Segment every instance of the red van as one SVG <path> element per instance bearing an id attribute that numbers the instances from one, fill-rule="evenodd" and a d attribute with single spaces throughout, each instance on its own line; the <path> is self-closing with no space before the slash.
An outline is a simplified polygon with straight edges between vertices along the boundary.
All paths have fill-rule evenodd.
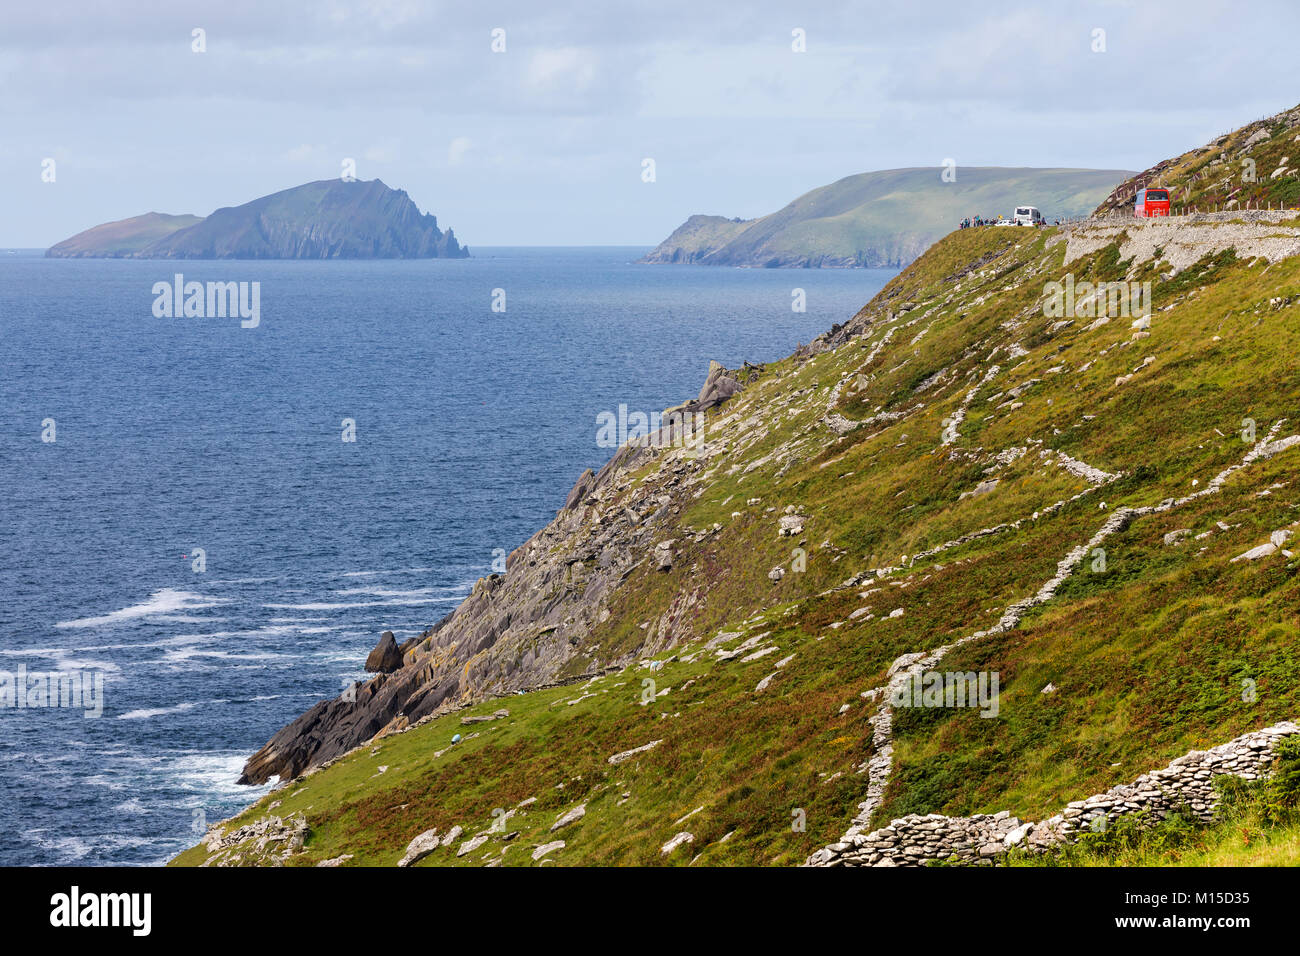
<path id="1" fill-rule="evenodd" d="M 1151 187 L 1138 190 L 1135 198 L 1134 217 L 1154 217 L 1170 215 L 1170 198 L 1168 189 Z"/>

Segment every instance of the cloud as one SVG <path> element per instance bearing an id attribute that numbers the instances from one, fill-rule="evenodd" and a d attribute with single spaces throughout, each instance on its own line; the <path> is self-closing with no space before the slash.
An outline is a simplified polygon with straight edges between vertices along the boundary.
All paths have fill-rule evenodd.
<path id="1" fill-rule="evenodd" d="M 395 141 L 390 140 L 383 143 L 376 144 L 366 147 L 362 152 L 362 157 L 367 161 L 379 163 L 389 163 L 397 161 L 400 157 L 400 145 Z"/>
<path id="2" fill-rule="evenodd" d="M 285 161 L 292 163 L 301 163 L 313 160 L 319 156 L 323 151 L 322 147 L 309 144 L 301 144 L 290 149 L 281 154 L 281 158 Z"/>
<path id="3" fill-rule="evenodd" d="M 657 241 L 694 211 L 750 216 L 772 211 L 808 189 L 863 170 L 938 163 L 951 155 L 962 165 L 1060 165 L 1139 169 L 1204 142 L 1213 135 L 1300 102 L 1292 74 L 1300 9 L 1292 3 L 1260 0 L 1245 14 L 1216 0 L 1097 0 L 1068 5 L 1021 0 L 932 0 L 925 4 L 896 3 L 660 0 L 650 4 L 587 4 L 569 0 L 494 0 L 476 5 L 395 0 L 223 0 L 222 4 L 161 6 L 154 0 L 44 0 L 0 6 L 0 209 L 0 245 L 46 245 L 94 224 L 151 209 L 204 212 L 313 179 L 338 176 L 343 157 L 358 158 L 358 175 L 400 186 L 470 243 Z M 40 184 L 40 159 L 58 156 L 58 185 Z M 640 181 L 640 159 L 654 156 L 660 176 L 652 188 Z M 491 30 L 507 30 L 507 53 L 492 53 Z M 1091 53 L 1092 29 L 1107 30 L 1106 53 Z M 206 30 L 207 52 L 190 52 L 193 28 Z M 795 27 L 807 33 L 806 53 L 790 49 Z"/>
<path id="4" fill-rule="evenodd" d="M 472 147 L 472 142 L 468 137 L 460 136 L 452 140 L 448 148 L 447 159 L 449 165 L 454 166 L 461 164 Z"/>
<path id="5" fill-rule="evenodd" d="M 533 52 L 530 57 L 526 79 L 531 87 L 547 90 L 561 90 L 581 92 L 587 89 L 596 77 L 597 70 L 596 55 L 591 51 L 573 47 L 559 49 L 544 49 Z"/>

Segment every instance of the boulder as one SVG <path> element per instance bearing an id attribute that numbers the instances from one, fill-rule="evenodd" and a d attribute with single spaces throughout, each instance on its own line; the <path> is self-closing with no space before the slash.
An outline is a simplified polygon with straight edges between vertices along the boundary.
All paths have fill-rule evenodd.
<path id="1" fill-rule="evenodd" d="M 531 856 L 532 860 L 536 861 L 556 850 L 563 849 L 566 845 L 565 841 L 560 840 L 546 843 L 536 848 Z"/>
<path id="2" fill-rule="evenodd" d="M 741 391 L 742 387 L 739 381 L 729 375 L 725 367 L 715 361 L 710 363 L 710 369 L 705 382 L 694 405 L 693 411 L 705 411 L 720 404 Z"/>
<path id="3" fill-rule="evenodd" d="M 1249 550 L 1231 559 L 1232 563 L 1244 560 L 1248 561 L 1252 561 L 1267 557 L 1277 552 L 1278 547 L 1270 541 Z"/>
<path id="4" fill-rule="evenodd" d="M 617 765 L 635 756 L 648 751 L 661 744 L 664 740 L 658 739 L 644 745 L 614 754 L 608 758 L 608 762 L 612 765 Z"/>
<path id="5" fill-rule="evenodd" d="M 663 845 L 660 850 L 661 854 L 666 855 L 671 853 L 680 846 L 684 844 L 688 844 L 694 842 L 694 837 L 691 832 L 683 831 L 676 834 Z"/>
<path id="6" fill-rule="evenodd" d="M 370 653 L 365 662 L 365 670 L 377 673 L 390 673 L 399 669 L 403 662 L 403 656 L 391 631 L 384 631 L 378 643 Z"/>
<path id="7" fill-rule="evenodd" d="M 654 551 L 654 559 L 658 570 L 663 571 L 669 571 L 672 567 L 673 559 L 672 550 L 673 540 L 669 540 L 658 543 Z"/>
<path id="8" fill-rule="evenodd" d="M 487 833 L 480 833 L 461 844 L 456 853 L 457 857 L 464 856 L 476 849 L 488 840 L 491 835 Z"/>
<path id="9" fill-rule="evenodd" d="M 584 802 L 559 816 L 550 829 L 551 833 L 577 822 L 586 814 L 586 806 Z"/>
<path id="10" fill-rule="evenodd" d="M 398 861 L 397 866 L 405 868 L 410 866 L 432 853 L 440 844 L 436 828 L 422 832 L 411 840 L 402 858 Z"/>

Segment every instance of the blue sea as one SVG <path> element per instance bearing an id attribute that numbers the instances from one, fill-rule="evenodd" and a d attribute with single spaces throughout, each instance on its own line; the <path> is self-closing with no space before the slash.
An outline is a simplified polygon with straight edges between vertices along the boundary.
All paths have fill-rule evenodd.
<path id="1" fill-rule="evenodd" d="M 279 727 L 364 674 L 360 666 L 382 630 L 413 636 L 451 610 L 494 562 L 551 519 L 583 468 L 601 466 L 611 452 L 596 445 L 596 418 L 601 411 L 658 411 L 697 394 L 712 358 L 729 365 L 777 359 L 856 311 L 895 274 L 892 270 L 753 270 L 639 265 L 637 248 L 484 248 L 467 260 L 320 262 L 46 260 L 37 253 L 0 251 L 0 698 L 5 674 L 58 672 L 103 680 L 102 715 L 87 717 L 85 708 L 4 706 L 0 716 L 0 864 L 157 865 L 193 842 L 206 824 L 231 815 L 264 791 L 235 785 L 243 761 Z M 153 286 L 180 272 L 186 281 L 259 282 L 260 324 L 244 329 L 236 318 L 157 318 Z M 795 287 L 805 290 L 806 312 L 790 308 Z M 494 290 L 504 290 L 505 312 L 493 311 Z M 355 423 L 355 441 L 345 441 L 345 419 Z"/>

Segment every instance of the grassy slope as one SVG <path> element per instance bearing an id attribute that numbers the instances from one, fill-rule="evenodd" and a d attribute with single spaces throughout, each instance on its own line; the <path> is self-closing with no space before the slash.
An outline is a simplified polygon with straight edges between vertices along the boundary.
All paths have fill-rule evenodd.
<path id="1" fill-rule="evenodd" d="M 1152 753 L 1171 756 L 1300 713 L 1300 664 L 1292 638 L 1297 625 L 1295 561 L 1233 565 L 1228 560 L 1298 518 L 1299 489 L 1287 486 L 1259 499 L 1255 493 L 1275 482 L 1288 483 L 1295 464 L 1284 458 L 1256 466 L 1248 480 L 1233 480 L 1221 493 L 1174 513 L 1141 519 L 1108 544 L 1106 574 L 1082 573 L 1065 584 L 1057 601 L 1008 634 L 962 649 L 945 667 L 1001 670 L 1004 713 L 1000 721 L 972 720 L 969 714 L 911 710 L 896 724 L 899 766 L 884 812 L 975 812 L 1012 806 L 1024 816 L 1046 815 L 1073 795 L 1098 792 L 1150 768 Z M 1300 263 L 1292 259 L 1271 267 L 1234 262 L 1176 310 L 1176 320 L 1115 362 L 1099 361 L 1091 382 L 1068 386 L 1062 380 L 1044 396 L 1062 405 L 1076 388 L 1091 395 L 1085 406 L 1098 417 L 1090 430 L 1111 433 L 1077 445 L 1084 460 L 1149 476 L 1154 480 L 1128 494 L 1107 492 L 1111 504 L 1147 504 L 1183 492 L 1240 458 L 1245 446 L 1236 433 L 1247 416 L 1266 423 L 1294 414 L 1294 391 L 1281 386 L 1295 375 L 1296 328 L 1279 317 L 1268 318 L 1255 289 L 1290 285 L 1300 278 Z M 1117 388 L 1111 383 L 1149 354 L 1165 372 Z M 1183 528 L 1214 533 L 1206 540 L 1170 547 L 1163 544 L 1164 533 Z M 1053 364 L 1086 354 L 1067 330 L 1065 348 L 1051 350 Z M 1261 688 L 1257 704 L 1241 701 L 1241 681 L 1250 678 Z M 1179 294 L 1156 284 L 1157 310 Z M 1067 451 L 1077 444 L 1068 430 L 1058 440 Z M 1046 697 L 1038 692 L 1050 681 L 1061 690 Z"/>
<path id="2" fill-rule="evenodd" d="M 1252 817 L 1219 822 L 1208 827 L 1186 826 L 1172 833 L 1164 832 L 1165 841 L 1136 834 L 1122 843 L 1088 848 L 1081 852 L 1039 858 L 1015 857 L 1010 864 L 1017 866 L 1159 867 L 1168 866 L 1199 867 L 1280 866 L 1300 866 L 1300 823 L 1277 824 Z"/>
<path id="3" fill-rule="evenodd" d="M 866 250 L 897 235 L 914 234 L 927 236 L 926 245 L 949 232 L 959 220 L 973 214 L 1010 217 L 1016 204 L 1035 204 L 1048 218 L 1063 218 L 1087 214 L 1100 194 L 1125 173 L 1111 170 L 1051 170 L 996 168 L 958 169 L 956 182 L 944 183 L 935 169 L 910 170 L 885 182 L 869 179 L 883 174 L 861 174 L 813 191 L 775 215 L 762 246 L 773 253 L 802 253 L 833 254 L 839 249 Z"/>
<path id="4" fill-rule="evenodd" d="M 1044 282 L 1063 275 L 1065 243 L 1047 244 L 1055 230 L 982 230 L 953 233 L 898 277 L 864 311 L 878 320 L 863 337 L 812 359 L 777 362 L 712 421 L 730 450 L 712 463 L 708 484 L 664 538 L 720 523 L 721 531 L 687 545 L 671 572 L 635 569 L 596 638 L 605 653 L 638 646 L 648 627 L 684 592 L 700 596 L 689 612 L 695 634 L 768 632 L 779 650 L 750 663 L 715 663 L 698 643 L 674 649 L 656 674 L 635 666 L 592 682 L 480 704 L 470 714 L 508 706 L 508 720 L 462 728 L 459 714 L 441 717 L 274 792 L 240 818 L 305 811 L 313 829 L 302 864 L 353 852 L 352 864 L 393 864 L 417 832 L 460 825 L 471 835 L 527 797 L 538 801 L 510 820 L 511 841 L 495 839 L 459 860 L 452 845 L 424 862 L 478 864 L 504 851 L 504 865 L 531 865 L 530 849 L 556 838 L 568 843 L 546 859 L 567 864 L 653 863 L 792 864 L 840 836 L 864 795 L 872 726 L 858 693 L 881 684 L 895 656 L 941 645 L 994 622 L 1008 604 L 1035 592 L 1067 550 L 1087 539 L 1118 504 L 1150 504 L 1187 491 L 1242 458 L 1241 420 L 1255 418 L 1261 437 L 1275 421 L 1293 414 L 1299 335 L 1292 310 L 1269 311 L 1268 298 L 1300 284 L 1300 259 L 1269 265 L 1222 258 L 1157 286 L 1151 337 L 1132 340 L 1126 320 L 1086 332 L 1083 321 L 1053 333 L 1038 304 Z M 997 669 L 1002 679 L 1001 716 L 985 721 L 970 711 L 900 711 L 895 720 L 896 768 L 879 821 L 906 812 L 999 810 L 1034 819 L 1184 753 L 1300 712 L 1295 561 L 1227 562 L 1300 516 L 1294 449 L 1234 476 L 1222 492 L 1174 512 L 1140 520 L 1108 543 L 1107 572 L 1079 571 L 1052 602 L 1010 633 L 965 646 L 946 661 L 943 669 Z M 975 540 L 859 587 L 829 591 L 851 575 L 993 525 L 1020 520 L 1020 527 Z M 1034 441 L 1126 478 L 1100 490 L 1039 456 Z M 849 377 L 837 410 L 855 419 L 901 411 L 836 438 L 820 421 L 834 384 Z M 952 447 L 939 444 L 944 425 L 992 361 L 1004 370 L 978 390 Z M 1107 277 L 1123 272 L 1111 248 L 1069 266 L 1077 276 Z M 809 516 L 802 539 L 777 538 L 776 518 L 788 503 Z M 558 813 L 585 800 L 587 816 L 557 835 L 548 831 Z M 1214 532 L 1206 539 L 1165 547 L 1162 535 L 1177 528 Z M 664 744 L 618 767 L 607 756 L 658 739 Z M 693 845 L 662 857 L 658 848 L 680 829 L 694 833 Z M 1031 451 L 1001 467 L 992 455 L 1014 446 Z M 1000 480 L 991 493 L 961 497 L 992 474 Z M 1257 681 L 1258 702 L 1242 702 L 1241 679 Z M 666 694 L 639 705 L 645 678 Z M 807 550 L 807 571 L 793 573 L 793 547 Z M 1154 360 L 1121 387 L 1114 382 L 1148 357 Z M 1014 405 L 1003 393 L 1036 378 Z M 766 573 L 778 564 L 791 571 L 774 585 Z M 193 848 L 176 862 L 201 863 L 204 851 Z M 1048 516 L 1046 505 L 1087 492 Z M 480 734 L 448 749 L 452 733 Z M 663 480 L 653 463 L 637 480 Z M 893 338 L 866 361 L 892 327 Z"/>
<path id="5" fill-rule="evenodd" d="M 1175 213 L 1190 206 L 1206 212 L 1211 209 L 1261 207 L 1300 209 L 1300 110 L 1258 121 L 1221 137 L 1203 148 L 1157 165 L 1120 185 L 1098 210 L 1130 213 L 1135 189 L 1148 185 L 1169 187 Z"/>
<path id="6" fill-rule="evenodd" d="M 680 261 L 689 261 L 709 254 L 723 247 L 754 221 L 738 221 L 721 216 L 701 215 L 697 214 L 690 217 L 661 244 L 661 248 L 681 251 Z"/>
<path id="7" fill-rule="evenodd" d="M 179 215 L 150 213 L 96 226 L 59 243 L 50 250 L 52 256 L 127 256 L 138 253 L 156 241 L 202 221 L 202 217 L 187 214 Z"/>
<path id="8" fill-rule="evenodd" d="M 833 260 L 909 262 L 964 218 L 978 213 L 986 217 L 1010 216 L 1016 204 L 1036 204 L 1049 219 L 1085 215 L 1127 173 L 1107 170 L 980 168 L 958 168 L 956 182 L 942 182 L 937 168 L 877 171 L 851 176 L 804 194 L 779 211 L 738 226 L 720 217 L 693 217 L 662 244 L 660 250 L 686 249 L 712 263 L 762 265 L 774 260 L 790 261 L 828 257 Z"/>

